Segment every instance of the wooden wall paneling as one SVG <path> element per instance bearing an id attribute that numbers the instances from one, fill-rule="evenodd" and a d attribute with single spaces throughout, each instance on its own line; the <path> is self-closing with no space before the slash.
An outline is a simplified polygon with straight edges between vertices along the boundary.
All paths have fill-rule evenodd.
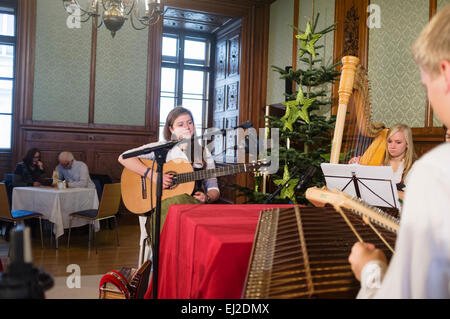
<path id="1" fill-rule="evenodd" d="M 251 121 L 259 133 L 259 128 L 265 128 L 265 122 L 264 118 L 265 112 L 267 85 L 268 43 L 270 12 L 270 4 L 266 3 L 257 6 L 253 6 L 248 15 L 243 21 L 241 60 L 241 86 L 239 116 L 241 121 Z M 254 177 L 249 174 L 241 174 L 237 176 L 237 184 L 246 186 L 252 188 L 254 187 Z"/>
<path id="2" fill-rule="evenodd" d="M 149 137 L 145 134 L 140 135 L 132 134 L 127 135 L 123 134 L 98 133 L 86 132 L 55 131 L 49 130 L 37 130 L 30 128 L 25 131 L 24 148 L 28 149 L 32 147 L 38 147 L 41 151 L 47 174 L 50 177 L 53 170 L 58 164 L 57 155 L 64 150 L 71 151 L 76 159 L 84 162 L 88 165 L 90 173 L 95 174 L 107 174 L 116 182 L 120 180 L 120 176 L 123 168 L 117 161 L 120 154 L 126 150 L 145 144 L 149 142 Z"/>
<path id="3" fill-rule="evenodd" d="M 121 152 L 107 151 L 95 151 L 93 153 L 94 159 L 94 163 L 92 171 L 98 174 L 105 174 L 110 176 L 113 181 L 120 181 L 121 174 L 123 169 L 123 167 L 117 160 Z"/>
<path id="4" fill-rule="evenodd" d="M 36 26 L 36 0 L 18 0 L 17 31 L 16 57 L 16 75 L 14 99 L 14 109 L 12 155 L 10 158 L 9 166 L 13 169 L 17 162 L 21 161 L 21 154 L 25 153 L 23 142 L 23 133 L 21 127 L 26 119 L 31 119 L 32 115 L 33 88 L 34 84 L 34 54 Z"/>
<path id="5" fill-rule="evenodd" d="M 434 116 L 433 115 L 433 110 L 430 103 L 427 98 L 425 109 L 425 127 L 432 127 L 434 126 L 433 121 Z M 436 14 L 437 8 L 437 0 L 429 0 L 429 19 L 431 20 L 432 17 Z"/>
<path id="6" fill-rule="evenodd" d="M 414 148 L 418 157 L 420 157 L 435 147 L 443 143 L 444 141 L 444 135 L 445 133 L 443 127 L 425 127 L 423 128 L 412 128 Z"/>
<path id="7" fill-rule="evenodd" d="M 92 32 L 91 39 L 91 52 L 90 75 L 89 99 L 89 108 L 88 123 L 94 123 L 95 117 L 95 98 L 96 76 L 96 67 L 97 45 L 97 28 L 98 18 L 96 17 L 92 19 L 91 28 Z"/>
<path id="8" fill-rule="evenodd" d="M 368 44 L 369 38 L 368 29 L 366 23 L 368 17 L 367 8 L 369 4 L 369 0 L 335 0 L 335 22 L 337 22 L 336 30 L 334 34 L 334 61 L 336 62 L 341 61 L 342 57 L 348 55 L 358 56 L 363 67 L 367 69 L 368 63 Z M 339 81 L 333 84 L 333 93 L 332 98 L 333 102 L 332 111 L 333 115 L 337 114 Z"/>
<path id="9" fill-rule="evenodd" d="M 217 128 L 221 127 L 227 129 L 235 127 L 239 124 L 239 93 L 240 71 L 239 67 L 241 58 L 240 42 L 241 28 L 241 21 L 237 19 L 234 23 L 218 31 L 216 40 L 215 79 L 215 94 L 213 104 L 213 122 L 218 125 Z M 216 137 L 214 153 L 217 157 L 217 161 L 228 163 L 234 163 L 236 158 L 236 151 L 234 147 L 237 143 L 235 131 L 229 130 L 223 137 Z M 235 190 L 227 188 L 227 185 L 236 184 L 236 176 L 223 176 L 218 179 L 219 186 L 221 190 L 221 198 L 232 202 L 236 202 Z"/>
<path id="10" fill-rule="evenodd" d="M 147 80 L 146 109 L 145 127 L 153 137 L 154 142 L 158 139 L 159 129 L 159 117 L 160 93 L 161 71 L 161 64 L 162 58 L 161 54 L 162 46 L 163 22 L 161 19 L 157 24 L 150 26 L 148 31 L 149 33 L 148 45 Z"/>
<path id="11" fill-rule="evenodd" d="M 11 157 L 12 157 L 11 153 L 0 153 L 0 181 L 4 179 L 4 175 L 8 173 L 12 173 L 13 172 L 13 168 L 11 166 Z"/>

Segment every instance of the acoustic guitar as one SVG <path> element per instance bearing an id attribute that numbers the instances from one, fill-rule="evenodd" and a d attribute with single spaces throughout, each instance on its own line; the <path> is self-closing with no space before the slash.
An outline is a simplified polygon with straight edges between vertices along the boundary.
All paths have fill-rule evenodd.
<path id="1" fill-rule="evenodd" d="M 183 159 L 174 159 L 164 164 L 163 169 L 163 174 L 168 174 L 173 175 L 172 184 L 170 188 L 162 190 L 162 200 L 185 193 L 191 195 L 194 190 L 195 185 L 195 181 L 245 172 L 252 172 L 260 169 L 260 167 L 268 165 L 259 163 L 231 165 L 219 168 L 195 171 L 191 164 L 187 161 Z M 156 196 L 157 186 L 155 181 L 151 183 L 149 178 L 151 173 L 146 178 L 124 167 L 121 177 L 121 189 L 123 201 L 127 209 L 133 213 L 138 214 L 146 213 L 156 207 Z M 154 169 L 156 175 L 157 164 L 153 160 L 139 159 L 147 167 Z"/>

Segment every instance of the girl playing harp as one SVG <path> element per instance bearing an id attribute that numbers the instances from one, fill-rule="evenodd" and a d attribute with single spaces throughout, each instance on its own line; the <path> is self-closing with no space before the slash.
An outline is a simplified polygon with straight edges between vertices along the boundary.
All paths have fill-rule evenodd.
<path id="1" fill-rule="evenodd" d="M 386 140 L 386 149 L 384 158 L 382 165 L 392 167 L 394 174 L 394 181 L 397 185 L 399 198 L 403 200 L 404 192 L 403 190 L 406 183 L 406 178 L 416 158 L 413 144 L 412 133 L 410 127 L 404 124 L 396 124 L 389 129 Z M 349 164 L 360 164 L 360 157 L 353 157 L 349 162 Z"/>

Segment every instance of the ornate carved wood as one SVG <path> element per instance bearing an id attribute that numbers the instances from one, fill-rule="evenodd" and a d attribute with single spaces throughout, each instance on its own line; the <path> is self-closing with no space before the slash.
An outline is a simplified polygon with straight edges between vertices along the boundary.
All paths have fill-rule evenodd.
<path id="1" fill-rule="evenodd" d="M 342 57 L 349 55 L 358 57 L 362 66 L 367 69 L 368 43 L 368 34 L 366 24 L 368 15 L 366 10 L 369 4 L 369 0 L 336 0 L 335 11 L 335 22 L 337 22 L 336 30 L 334 36 L 334 61 L 341 61 Z M 333 115 L 337 114 L 338 102 L 338 94 L 339 84 L 337 81 L 333 86 L 333 102 L 332 113 Z"/>

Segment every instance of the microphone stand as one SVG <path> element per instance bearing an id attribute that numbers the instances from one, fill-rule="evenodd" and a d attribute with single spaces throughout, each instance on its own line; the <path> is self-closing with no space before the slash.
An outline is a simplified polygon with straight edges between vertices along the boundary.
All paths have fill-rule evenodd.
<path id="1" fill-rule="evenodd" d="M 193 136 L 190 138 L 185 138 L 177 141 L 173 141 L 160 145 L 124 154 L 121 156 L 125 159 L 154 152 L 155 158 L 157 165 L 156 173 L 157 173 L 156 201 L 155 214 L 155 232 L 154 236 L 155 240 L 153 250 L 153 280 L 152 293 L 153 299 L 157 299 L 158 293 L 159 258 L 160 234 L 161 204 L 163 179 L 163 166 L 166 161 L 168 151 L 177 144 L 189 143 L 196 139 L 204 138 L 204 136 Z M 252 124 L 248 122 L 237 127 L 247 128 L 252 127 Z M 209 134 L 223 134 L 227 130 L 221 130 L 219 131 L 215 131 Z M 143 214 L 146 216 L 151 216 L 151 211 Z M 150 201 L 152 201 L 152 196 L 150 196 Z"/>
<path id="2" fill-rule="evenodd" d="M 138 156 L 143 154 L 147 154 L 154 152 L 157 165 L 156 173 L 157 173 L 156 205 L 155 210 L 155 232 L 154 236 L 155 240 L 153 250 L 153 280 L 152 293 L 153 299 L 157 299 L 158 293 L 159 258 L 160 234 L 161 205 L 163 178 L 163 166 L 166 161 L 167 154 L 169 150 L 182 141 L 173 141 L 165 144 L 121 155 L 125 159 Z M 150 217 L 151 211 L 143 214 Z M 150 201 L 152 200 L 152 196 L 150 196 Z"/>
<path id="3" fill-rule="evenodd" d="M 298 174 L 299 170 L 299 169 L 297 166 L 296 168 L 287 181 L 283 184 L 279 185 L 277 189 L 271 194 L 270 195 L 263 203 L 264 204 L 268 204 L 268 202 L 272 200 L 289 182 L 290 180 Z"/>
<path id="4" fill-rule="evenodd" d="M 299 181 L 299 183 L 296 187 L 296 190 L 302 190 L 305 185 L 312 177 L 315 173 L 317 169 L 315 167 L 311 166 L 309 167 L 308 167 L 305 173 L 301 177 Z M 299 170 L 298 166 L 296 168 L 292 174 L 286 182 L 278 187 L 275 192 L 270 195 L 264 202 L 263 204 L 266 204 L 276 196 L 289 182 L 293 177 L 297 175 L 299 171 Z"/>

